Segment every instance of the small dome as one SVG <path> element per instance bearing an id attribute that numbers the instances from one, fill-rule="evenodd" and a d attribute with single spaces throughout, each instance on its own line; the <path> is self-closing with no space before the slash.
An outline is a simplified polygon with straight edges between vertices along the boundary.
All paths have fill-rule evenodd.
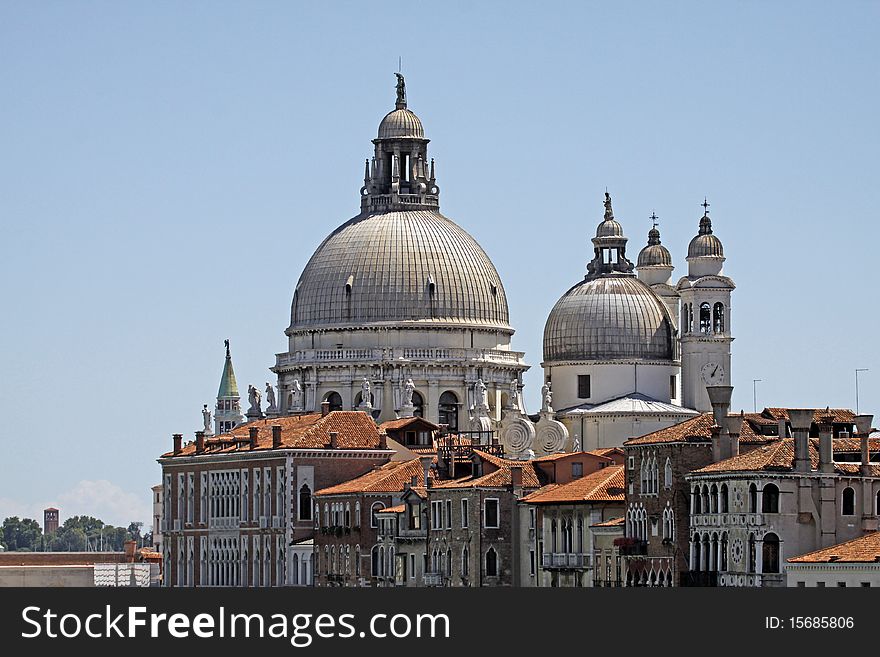
<path id="1" fill-rule="evenodd" d="M 688 249 L 688 258 L 692 258 L 706 256 L 723 257 L 723 247 L 721 242 L 717 237 L 712 234 L 702 234 L 694 237 L 689 244 Z"/>
<path id="2" fill-rule="evenodd" d="M 637 267 L 664 266 L 672 267 L 672 258 L 670 253 L 662 244 L 655 244 L 644 247 L 639 253 L 637 263 Z"/>
<path id="3" fill-rule="evenodd" d="M 378 131 L 378 139 L 385 139 L 408 138 L 424 139 L 424 130 L 421 122 L 415 113 L 406 108 L 398 108 L 388 113 L 381 122 Z"/>
<path id="4" fill-rule="evenodd" d="M 579 283 L 566 292 L 553 308 L 545 325 L 543 343 L 544 361 L 580 361 L 625 359 L 674 360 L 673 329 L 665 304 L 646 284 L 634 277 L 616 275 L 597 278 Z"/>
<path id="5" fill-rule="evenodd" d="M 623 237 L 624 235 L 621 224 L 612 218 L 605 218 L 597 227 L 596 236 L 597 238 L 610 237 Z"/>

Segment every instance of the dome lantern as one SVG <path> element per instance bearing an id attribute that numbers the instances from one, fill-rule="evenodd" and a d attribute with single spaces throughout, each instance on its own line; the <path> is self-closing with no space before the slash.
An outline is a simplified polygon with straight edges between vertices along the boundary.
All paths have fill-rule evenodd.
<path id="1" fill-rule="evenodd" d="M 596 236 L 591 240 L 594 246 L 594 258 L 587 266 L 588 273 L 585 279 L 589 280 L 606 275 L 632 275 L 633 263 L 626 258 L 625 250 L 627 241 L 621 225 L 614 218 L 610 194 L 606 190 L 604 205 L 605 209 L 603 221 L 597 226 Z"/>

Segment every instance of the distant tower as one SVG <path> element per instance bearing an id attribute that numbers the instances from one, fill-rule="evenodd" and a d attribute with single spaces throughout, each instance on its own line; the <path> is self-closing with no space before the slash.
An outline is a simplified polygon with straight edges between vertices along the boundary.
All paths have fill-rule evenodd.
<path id="1" fill-rule="evenodd" d="M 214 418 L 215 422 L 215 435 L 227 433 L 243 421 L 240 405 L 240 398 L 230 353 L 229 339 L 225 343 L 226 353 L 225 362 L 217 397 L 217 401 Z"/>
<path id="2" fill-rule="evenodd" d="M 725 260 L 722 243 L 713 233 L 708 211 L 709 203 L 703 200 L 704 213 L 699 223 L 699 232 L 691 241 L 688 248 L 688 275 L 678 282 L 677 289 L 681 298 L 680 330 L 682 369 L 682 401 L 684 406 L 706 412 L 712 410 L 706 390 L 707 385 L 731 385 L 731 328 L 730 296 L 735 286 L 730 278 L 722 274 L 722 267 Z"/>
<path id="3" fill-rule="evenodd" d="M 59 524 L 59 510 L 56 508 L 48 508 L 44 510 L 44 535 L 48 535 L 57 531 Z"/>
<path id="4" fill-rule="evenodd" d="M 680 297 L 678 292 L 671 282 L 672 273 L 674 269 L 670 252 L 661 243 L 656 214 L 652 213 L 651 217 L 653 224 L 648 234 L 647 245 L 639 252 L 636 267 L 638 278 L 645 283 L 660 296 L 669 310 L 673 323 L 677 326 L 679 314 Z"/>

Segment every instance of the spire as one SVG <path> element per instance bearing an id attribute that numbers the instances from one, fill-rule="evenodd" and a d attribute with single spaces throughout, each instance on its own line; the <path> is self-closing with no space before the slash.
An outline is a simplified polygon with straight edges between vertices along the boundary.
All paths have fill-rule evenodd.
<path id="1" fill-rule="evenodd" d="M 399 71 L 394 74 L 397 78 L 396 92 L 397 94 L 395 106 L 396 109 L 406 109 L 407 105 L 405 83 L 404 77 Z"/>
<path id="2" fill-rule="evenodd" d="M 652 227 L 649 231 L 648 236 L 648 246 L 661 245 L 660 235 L 660 231 L 657 227 L 659 218 L 653 210 L 652 215 L 649 217 L 652 221 Z"/>
<path id="3" fill-rule="evenodd" d="M 700 205 L 704 208 L 704 214 L 699 223 L 699 235 L 712 235 L 712 227 L 711 220 L 709 217 L 709 211 L 708 209 L 710 205 L 704 196 L 704 203 Z"/>
<path id="4" fill-rule="evenodd" d="M 224 341 L 226 352 L 225 362 L 217 397 L 220 398 L 239 398 L 239 394 L 231 357 L 229 341 L 228 339 Z"/>

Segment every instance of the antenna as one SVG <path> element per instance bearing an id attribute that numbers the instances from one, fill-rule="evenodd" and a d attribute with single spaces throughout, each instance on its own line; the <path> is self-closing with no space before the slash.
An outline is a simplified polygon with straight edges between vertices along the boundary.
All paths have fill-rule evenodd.
<path id="1" fill-rule="evenodd" d="M 402 71 L 402 58 L 400 55 L 399 57 L 398 72 L 401 73 Z"/>

